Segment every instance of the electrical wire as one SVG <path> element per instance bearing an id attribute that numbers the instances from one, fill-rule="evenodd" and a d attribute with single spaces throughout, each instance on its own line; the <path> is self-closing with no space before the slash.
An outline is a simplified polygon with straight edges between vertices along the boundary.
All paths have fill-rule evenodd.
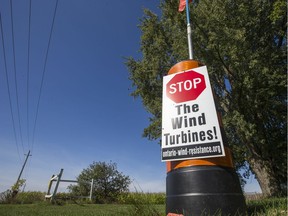
<path id="1" fill-rule="evenodd" d="M 1 11 L 0 14 L 0 24 L 2 40 L 3 54 L 4 62 L 4 66 L 6 75 L 6 79 L 8 94 L 10 109 L 10 110 L 12 121 L 14 135 L 18 156 L 21 162 L 21 159 L 19 151 L 19 147 L 17 137 L 15 123 L 15 119 L 13 113 L 11 98 L 11 95 L 9 82 L 7 68 L 7 64 L 6 55 L 4 39 L 3 29 L 2 20 Z"/>
<path id="2" fill-rule="evenodd" d="M 36 110 L 36 115 L 34 123 L 32 139 L 32 146 L 31 150 L 33 151 L 34 142 L 36 126 L 37 122 L 39 109 L 40 101 L 42 93 L 43 86 L 46 70 L 47 63 L 49 51 L 50 50 L 50 46 L 52 35 L 53 32 L 55 19 L 58 6 L 58 0 L 56 0 L 56 4 L 55 5 L 53 18 L 50 31 L 48 43 L 45 58 L 44 65 L 43 69 L 41 82 L 40 87 L 40 88 L 37 105 Z"/>
<path id="3" fill-rule="evenodd" d="M 30 135 L 30 124 L 31 120 L 30 111 L 30 102 L 29 104 L 30 96 L 30 65 L 31 35 L 31 18 L 32 4 L 32 0 L 30 0 L 29 3 L 28 37 L 27 52 L 27 63 L 26 96 L 26 103 L 27 131 L 28 147 L 32 153 L 34 144 L 35 134 L 39 112 L 40 102 L 42 94 L 44 83 L 47 65 L 49 53 L 51 45 L 52 37 L 54 30 L 55 21 L 58 5 L 58 0 L 56 0 L 53 17 L 50 30 L 46 53 L 43 68 L 41 80 L 39 93 L 37 102 L 36 111 L 32 133 Z M 9 83 L 8 71 L 7 64 L 6 53 L 1 13 L 0 11 L 0 19 L 2 40 L 3 54 L 6 77 L 8 95 L 13 128 L 17 151 L 20 161 L 21 161 L 20 153 L 19 149 L 19 142 L 17 134 L 16 125 L 17 115 L 18 113 L 18 120 L 20 136 L 23 151 L 24 153 L 24 148 L 22 130 L 22 126 L 20 113 L 19 98 L 18 89 L 17 74 L 16 61 L 14 25 L 13 8 L 13 4 L 12 0 L 10 0 L 11 23 L 12 27 L 12 40 L 14 76 L 16 99 L 17 113 L 15 113 L 13 112 L 11 88 L 11 83 Z M 31 162 L 29 159 L 27 170 L 29 167 Z"/>
<path id="4" fill-rule="evenodd" d="M 16 64 L 15 43 L 14 29 L 13 12 L 12 0 L 10 0 L 10 10 L 12 30 L 12 42 L 13 56 L 14 74 L 15 87 L 16 99 L 16 104 L 18 116 L 19 130 L 20 135 L 20 139 L 22 146 L 23 152 L 24 154 L 24 150 L 23 139 L 22 132 L 21 119 L 19 105 L 18 87 L 17 79 Z"/>
<path id="5" fill-rule="evenodd" d="M 26 118 L 27 139 L 28 149 L 31 150 L 30 141 L 30 127 L 29 120 L 29 96 L 30 70 L 30 50 L 31 32 L 31 16 L 32 0 L 29 0 L 29 4 L 28 21 L 28 32 L 27 51 L 27 68 L 26 87 L 26 114 L 27 120 Z M 28 160 L 28 165 L 27 163 L 26 169 L 24 173 L 24 179 L 28 180 L 28 176 L 30 171 L 31 161 L 33 159 L 29 159 L 31 160 Z M 24 191 L 27 183 L 26 181 L 25 184 L 23 187 L 23 191 Z"/>
<path id="6" fill-rule="evenodd" d="M 29 94 L 30 70 L 30 49 L 31 31 L 31 16 L 32 0 L 30 0 L 29 3 L 29 13 L 28 30 L 28 41 L 27 58 L 27 77 L 26 84 L 27 88 L 26 95 L 26 108 L 27 114 L 26 112 L 27 122 L 27 139 L 29 150 L 30 148 L 30 138 L 29 121 Z"/>

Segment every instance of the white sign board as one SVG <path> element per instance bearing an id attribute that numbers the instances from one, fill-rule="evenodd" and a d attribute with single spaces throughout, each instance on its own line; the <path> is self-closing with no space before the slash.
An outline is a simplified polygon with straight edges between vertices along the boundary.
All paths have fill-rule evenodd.
<path id="1" fill-rule="evenodd" d="M 162 161 L 167 161 L 215 157 L 225 156 L 222 138 L 216 110 L 212 91 L 206 66 L 205 66 L 174 74 L 163 77 L 163 92 L 162 115 Z"/>

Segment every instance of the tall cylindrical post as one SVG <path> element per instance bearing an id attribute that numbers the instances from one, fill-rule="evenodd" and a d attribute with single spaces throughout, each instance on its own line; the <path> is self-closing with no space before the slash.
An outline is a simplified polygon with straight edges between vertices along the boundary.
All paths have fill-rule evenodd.
<path id="1" fill-rule="evenodd" d="M 225 157 L 216 157 L 200 159 L 196 159 L 172 161 L 167 162 L 166 195 L 166 214 L 176 214 L 188 216 L 191 215 L 227 215 L 244 214 L 246 210 L 246 206 L 245 201 L 238 176 L 234 168 L 232 158 L 232 154 L 228 146 L 226 141 L 220 114 L 218 114 L 221 132 L 223 138 L 224 138 Z M 168 74 L 172 74 L 196 68 L 201 66 L 199 62 L 194 60 L 187 60 L 178 63 L 171 68 Z"/>

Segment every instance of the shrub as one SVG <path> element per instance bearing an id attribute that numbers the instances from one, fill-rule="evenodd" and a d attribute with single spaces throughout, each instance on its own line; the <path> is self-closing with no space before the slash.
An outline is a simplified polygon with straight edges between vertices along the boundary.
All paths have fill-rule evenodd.
<path id="1" fill-rule="evenodd" d="M 125 175 L 117 170 L 117 164 L 110 161 L 110 163 L 102 162 L 94 162 L 90 164 L 88 168 L 84 169 L 77 178 L 78 184 L 76 185 L 72 185 L 68 186 L 69 191 L 74 195 L 81 196 L 86 196 L 90 193 L 91 187 L 90 183 L 92 179 L 94 180 L 93 189 L 92 187 L 94 203 L 112 203 L 117 202 L 118 196 L 122 193 L 128 191 L 129 184 L 131 183 L 130 177 Z"/>
<path id="2" fill-rule="evenodd" d="M 0 194 L 0 204 L 8 204 L 12 202 L 13 198 L 13 191 L 11 190 L 7 190 L 1 193 Z"/>
<path id="3" fill-rule="evenodd" d="M 16 199 L 12 202 L 14 203 L 21 204 L 30 204 L 44 201 L 45 197 L 45 193 L 41 192 L 33 191 L 28 191 L 26 192 L 19 192 L 15 198 Z"/>
<path id="4" fill-rule="evenodd" d="M 41 192 L 20 192 L 16 193 L 11 190 L 7 190 L 7 191 L 0 193 L 0 203 L 3 204 L 32 204 L 32 203 L 44 201 L 45 193 Z"/>

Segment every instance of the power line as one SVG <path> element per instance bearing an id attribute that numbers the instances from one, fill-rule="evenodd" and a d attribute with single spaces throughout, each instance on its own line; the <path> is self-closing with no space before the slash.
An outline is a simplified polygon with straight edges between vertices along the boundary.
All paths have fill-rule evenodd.
<path id="1" fill-rule="evenodd" d="M 29 0 L 29 4 L 28 21 L 28 31 L 27 56 L 27 66 L 26 89 L 26 118 L 27 140 L 28 148 L 31 149 L 30 142 L 30 136 L 29 111 L 29 96 L 30 70 L 30 50 L 31 32 L 31 16 L 32 0 Z M 28 163 L 27 168 L 25 174 L 25 179 L 29 178 L 28 177 L 28 173 L 30 168 L 31 162 L 31 158 Z M 26 181 L 25 184 L 23 188 L 23 192 L 25 188 L 27 183 Z M 29 151 L 30 153 L 30 150 Z"/>
<path id="2" fill-rule="evenodd" d="M 3 52 L 4 64 L 6 76 L 7 88 L 8 92 L 8 96 L 9 100 L 10 110 L 12 121 L 13 128 L 15 141 L 17 150 L 18 156 L 21 162 L 21 158 L 20 156 L 18 142 L 17 138 L 15 125 L 15 121 L 12 108 L 11 96 L 10 89 L 9 81 L 8 77 L 7 66 L 6 53 L 5 49 L 4 36 L 3 31 L 2 20 L 1 11 L 0 14 L 0 24 L 1 30 L 2 42 Z"/>
<path id="3" fill-rule="evenodd" d="M 51 26 L 49 38 L 47 47 L 45 59 L 44 64 L 42 75 L 41 83 L 40 88 L 38 100 L 36 111 L 36 115 L 34 125 L 32 139 L 32 151 L 33 149 L 35 135 L 36 125 L 38 117 L 39 108 L 40 100 L 42 94 L 42 90 L 44 81 L 45 74 L 46 72 L 46 68 L 50 46 L 52 35 L 54 27 L 54 25 L 56 14 L 57 9 L 58 5 L 58 0 L 56 0 L 56 4 L 55 5 L 53 18 Z"/>
<path id="4" fill-rule="evenodd" d="M 26 105 L 27 105 L 26 109 L 27 113 L 27 139 L 29 150 L 30 148 L 30 142 L 29 125 L 29 87 L 30 65 L 30 49 L 31 25 L 31 15 L 32 1 L 30 0 L 29 3 L 29 10 L 28 33 L 28 45 L 27 62 L 27 78 L 26 82 L 27 88 L 26 95 L 27 93 L 26 101 Z"/>
<path id="5" fill-rule="evenodd" d="M 27 118 L 27 129 L 28 147 L 33 151 L 34 140 L 35 138 L 35 134 L 39 112 L 40 102 L 43 90 L 44 83 L 47 65 L 50 48 L 54 29 L 55 21 L 58 5 L 59 0 L 56 0 L 54 10 L 49 36 L 46 52 L 43 68 L 38 99 L 37 103 L 35 116 L 33 128 L 29 127 L 29 120 L 31 123 L 30 107 L 30 102 L 29 104 L 30 96 L 30 65 L 31 61 L 30 57 L 31 53 L 30 54 L 31 48 L 31 18 L 32 4 L 32 0 L 30 0 L 29 3 L 28 40 L 27 39 L 28 44 L 27 55 L 27 73 L 26 86 L 27 84 L 26 94 L 27 110 L 26 108 L 27 114 L 26 112 Z M 12 96 L 11 87 L 11 83 L 9 83 L 9 79 L 7 65 L 6 53 L 4 35 L 3 31 L 2 16 L 1 19 L 1 26 L 2 44 L 3 48 L 6 78 L 8 95 L 11 115 L 14 135 L 18 154 L 20 161 L 21 159 L 19 149 L 19 144 L 16 127 L 16 117 L 13 111 Z M 15 44 L 14 24 L 13 9 L 13 4 L 12 0 L 10 0 L 11 23 L 12 27 L 12 37 L 13 59 L 15 84 L 17 108 L 19 129 L 20 129 L 20 136 L 22 147 L 24 153 L 24 146 L 23 141 L 22 128 L 20 112 L 19 99 L 17 78 L 17 74 Z M 30 129 L 34 129 L 32 131 L 32 138 L 30 135 Z"/>
<path id="6" fill-rule="evenodd" d="M 22 145 L 23 153 L 24 151 L 23 139 L 22 132 L 21 121 L 19 105 L 18 87 L 17 79 L 16 66 L 16 62 L 15 47 L 14 26 L 13 15 L 13 11 L 12 0 L 10 0 L 10 8 L 11 16 L 12 34 L 12 42 L 13 56 L 14 74 L 15 87 L 16 97 L 16 104 L 18 116 L 19 130 L 20 136 L 20 140 Z"/>

